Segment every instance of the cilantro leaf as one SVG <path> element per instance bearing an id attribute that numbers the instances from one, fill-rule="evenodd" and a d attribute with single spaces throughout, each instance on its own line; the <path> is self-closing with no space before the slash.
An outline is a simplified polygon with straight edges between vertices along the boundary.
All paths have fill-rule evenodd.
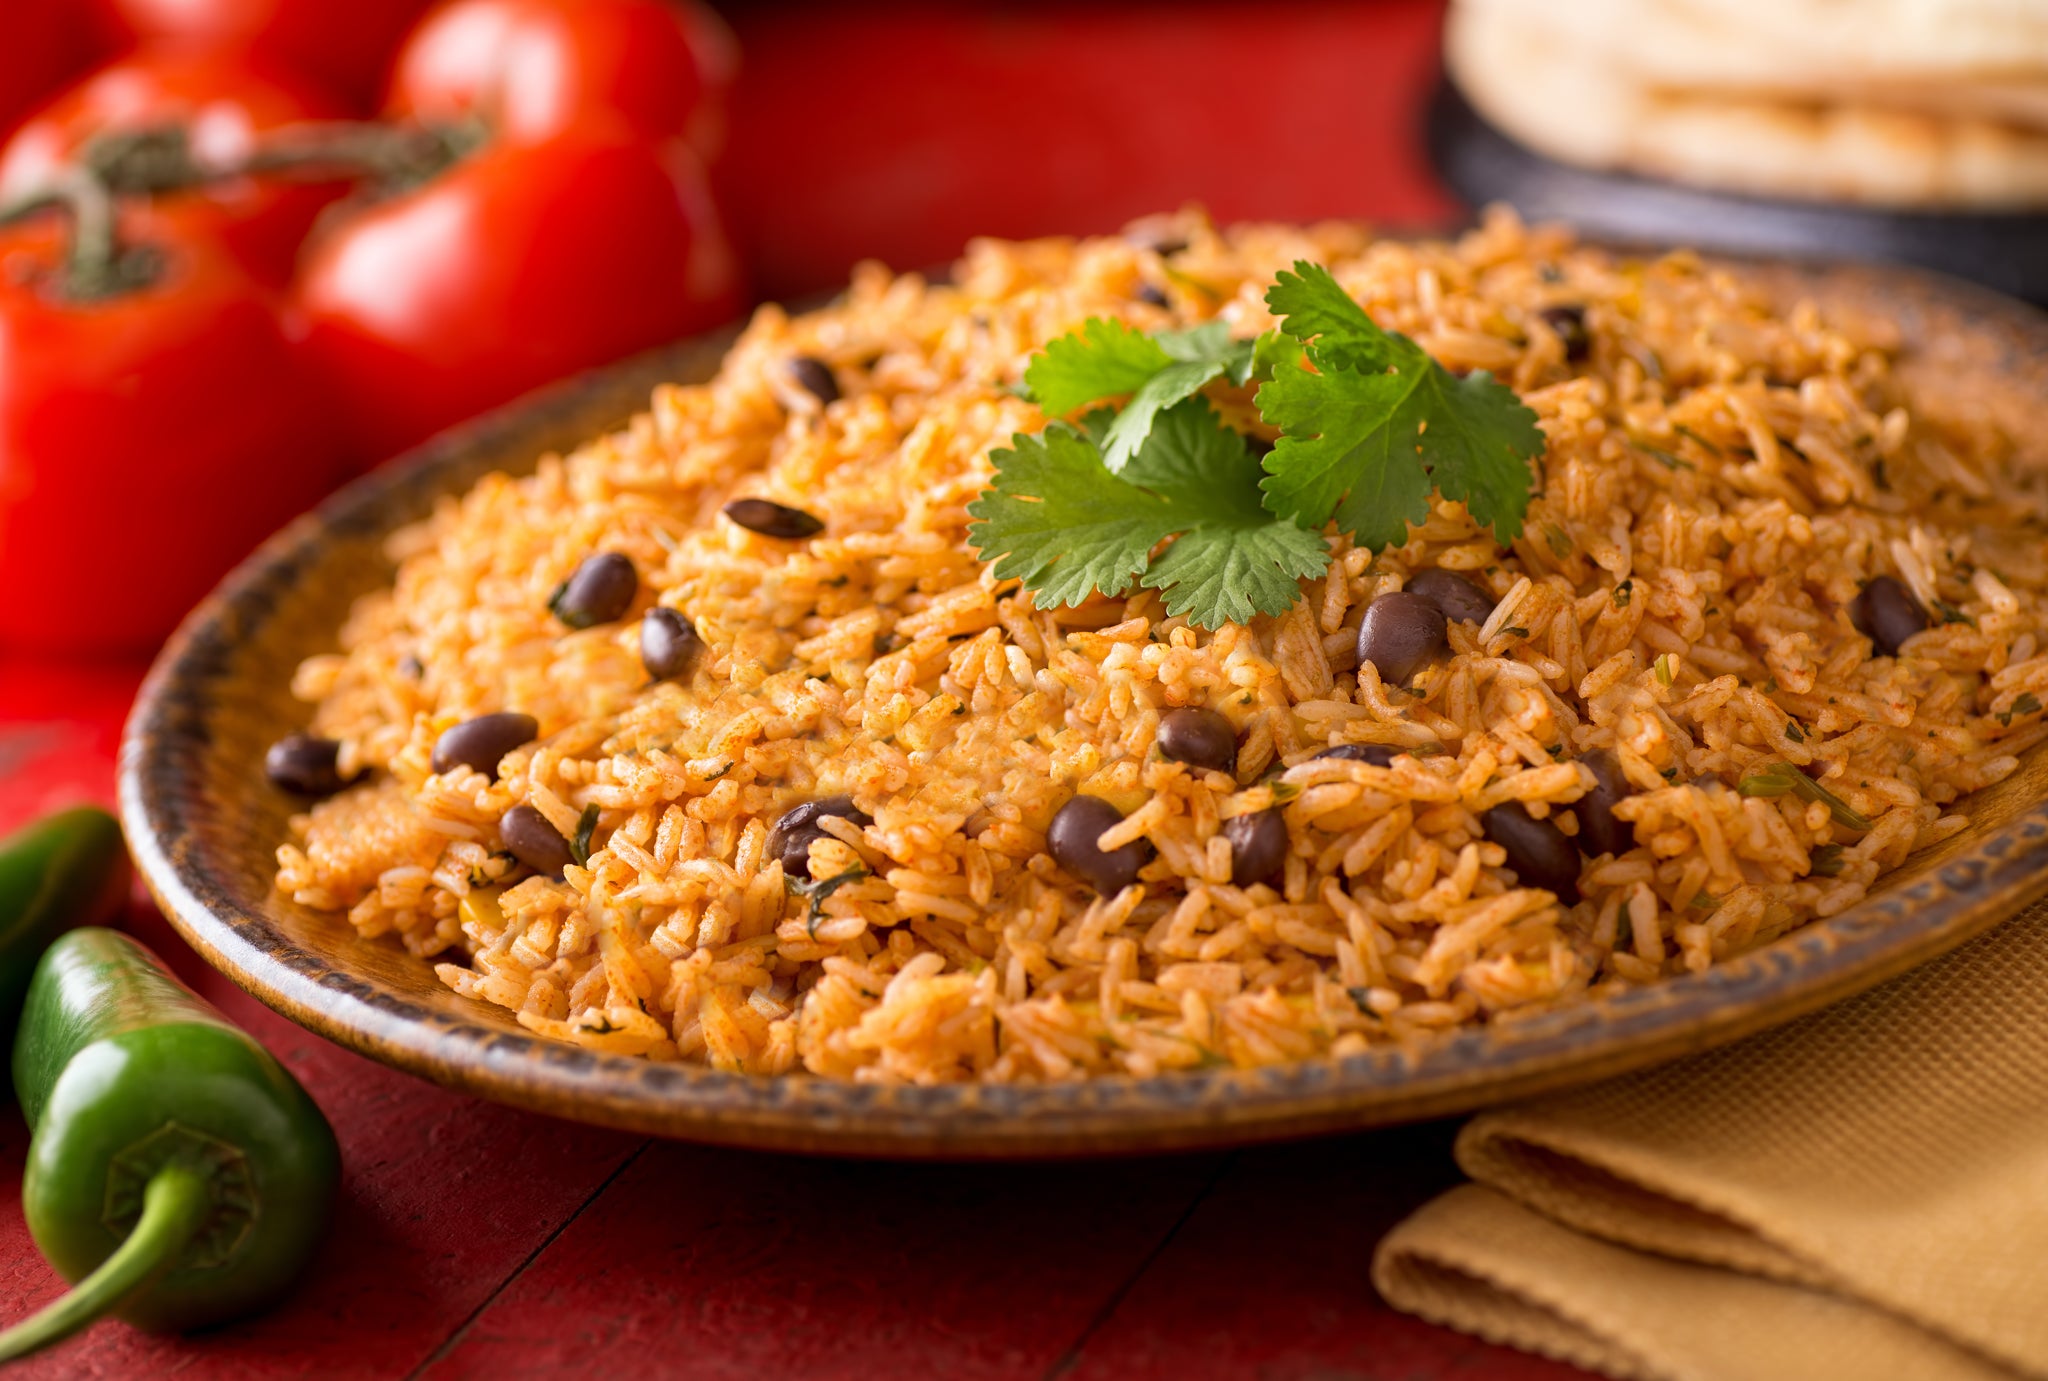
<path id="1" fill-rule="evenodd" d="M 1263 333 L 1254 340 L 1251 366 L 1247 378 L 1263 382 L 1270 379 L 1277 370 L 1299 364 L 1303 356 L 1303 347 L 1299 341 L 1277 328 Z"/>
<path id="2" fill-rule="evenodd" d="M 1162 413 L 1147 445 L 1124 471 L 1124 479 L 1144 486 L 1166 498 L 1191 523 L 1142 577 L 1142 584 L 1163 591 L 1169 615 L 1190 615 L 1200 626 L 1248 622 L 1255 613 L 1284 613 L 1299 598 L 1298 578 L 1318 576 L 1329 566 L 1328 546 L 1321 536 L 1265 511 L 1259 495 L 1259 468 L 1240 434 L 1221 425 L 1207 403 L 1195 398 Z"/>
<path id="3" fill-rule="evenodd" d="M 1302 526 L 1319 527 L 1334 514 L 1339 528 L 1375 550 L 1404 543 L 1408 526 L 1428 519 L 1431 478 L 1403 447 L 1414 434 L 1415 375 L 1350 375 L 1348 388 L 1335 388 L 1331 377 L 1296 367 L 1280 369 L 1256 394 L 1261 416 L 1283 432 L 1267 462 L 1268 476 L 1263 484 L 1268 507 Z"/>
<path id="4" fill-rule="evenodd" d="M 1118 415 L 1117 408 L 1105 406 L 1093 409 L 1083 415 L 1073 424 L 1083 437 L 1099 451 L 1105 444 L 1108 430 Z"/>
<path id="5" fill-rule="evenodd" d="M 1430 360 L 1427 383 L 1421 391 L 1427 404 L 1418 448 L 1440 493 L 1463 502 L 1475 521 L 1491 528 L 1504 545 L 1520 534 L 1532 490 L 1531 460 L 1544 453 L 1546 442 L 1534 411 L 1523 404 L 1516 393 L 1481 370 L 1461 379 Z"/>
<path id="6" fill-rule="evenodd" d="M 1102 398 L 1134 393 L 1174 359 L 1153 338 L 1118 321 L 1091 317 L 1079 332 L 1055 339 L 1033 356 L 1025 371 L 1025 383 L 1032 396 L 1049 417 L 1063 417 Z"/>
<path id="7" fill-rule="evenodd" d="M 1169 611 L 1208 629 L 1287 609 L 1299 598 L 1298 578 L 1320 574 L 1329 564 L 1323 537 L 1266 512 L 1259 497 L 1259 468 L 1241 435 L 1223 426 L 1204 399 L 1185 399 L 1161 412 L 1146 441 L 1122 476 L 1112 475 L 1088 436 L 1063 423 L 1052 423 L 1038 438 L 1019 434 L 1008 449 L 993 451 L 996 481 L 968 510 L 978 520 L 968 532 L 982 559 L 994 559 L 996 578 L 1022 577 L 1045 605 L 1078 604 L 1092 592 L 1120 594 L 1136 580 L 1163 593 Z M 1171 536 L 1174 540 L 1157 561 L 1150 560 L 1153 548 Z"/>
<path id="8" fill-rule="evenodd" d="M 1222 376 L 1228 377 L 1233 384 L 1243 385 L 1251 374 L 1257 341 L 1236 341 L 1230 338 L 1228 324 L 1220 320 L 1213 320 L 1187 331 L 1155 331 L 1154 338 L 1172 359 L 1185 362 L 1220 365 Z"/>
<path id="9" fill-rule="evenodd" d="M 1310 368 L 1278 366 L 1255 398 L 1263 418 L 1284 434 L 1266 462 L 1265 503 L 1273 512 L 1314 528 L 1334 517 L 1340 529 L 1375 550 L 1404 541 L 1408 525 L 1426 520 L 1431 489 L 1465 503 L 1476 521 L 1492 527 L 1499 541 L 1510 542 L 1520 533 L 1532 486 L 1529 461 L 1545 448 L 1534 412 L 1482 370 L 1462 380 L 1442 368 L 1409 338 L 1378 328 L 1324 268 L 1304 261 L 1280 275 L 1266 298 L 1291 337 L 1305 341 Z"/>
<path id="10" fill-rule="evenodd" d="M 980 521 L 970 526 L 968 535 L 983 560 L 997 558 L 993 573 L 999 580 L 1020 576 L 1047 606 L 1080 604 L 1093 592 L 1120 594 L 1145 570 L 1151 548 L 1175 530 L 1164 499 L 1110 475 L 1095 444 L 1071 426 L 1055 422 L 1037 436 L 1016 434 L 1010 448 L 991 452 L 996 471 L 993 483 L 967 510 Z"/>
<path id="11" fill-rule="evenodd" d="M 1393 352 L 1394 343 L 1409 344 L 1404 337 L 1383 332 L 1323 265 L 1298 260 L 1292 273 L 1282 270 L 1265 296 L 1269 309 L 1284 321 L 1284 333 L 1301 342 L 1314 341 L 1325 358 L 1345 368 L 1366 372 L 1380 372 L 1398 362 Z"/>
<path id="12" fill-rule="evenodd" d="M 1160 371 L 1138 390 L 1107 430 L 1103 450 L 1104 461 L 1112 473 L 1122 473 L 1144 443 L 1160 413 L 1195 395 L 1209 382 L 1223 373 L 1224 365 L 1211 361 L 1175 362 Z"/>
<path id="13" fill-rule="evenodd" d="M 1120 473 L 1143 444 L 1159 413 L 1192 396 L 1219 377 L 1243 385 L 1253 369 L 1254 341 L 1232 342 L 1225 322 L 1213 321 L 1185 331 L 1138 332 L 1118 321 L 1090 317 L 1081 331 L 1050 342 L 1026 367 L 1025 382 L 1046 414 L 1059 418 L 1106 398 L 1129 394 L 1132 398 L 1101 439 L 1104 458 L 1111 473 Z"/>

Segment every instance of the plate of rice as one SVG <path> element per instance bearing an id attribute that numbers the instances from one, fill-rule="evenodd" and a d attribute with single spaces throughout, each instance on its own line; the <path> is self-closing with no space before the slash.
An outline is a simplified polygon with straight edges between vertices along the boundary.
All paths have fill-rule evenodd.
<path id="1" fill-rule="evenodd" d="M 2048 319 L 1989 293 L 1902 269 L 1721 260 L 1590 245 L 1496 212 L 1451 241 L 1381 238 L 1354 224 L 1217 227 L 1189 212 L 1099 238 L 976 242 L 947 275 L 861 268 L 839 298 L 557 386 L 360 482 L 270 541 L 189 618 L 153 670 L 129 726 L 120 781 L 128 836 L 165 913 L 207 958 L 285 1015 L 371 1056 L 474 1093 L 586 1120 L 711 1141 L 871 1155 L 1053 1155 L 1227 1144 L 1454 1112 L 1674 1057 L 1816 1008 L 1953 947 L 2048 890 Z M 1116 411 L 1057 410 L 1034 364 L 1075 340 L 1198 369 L 1173 416 L 1198 409 L 1257 483 L 1310 443 L 1267 424 L 1251 343 L 1281 338 L 1272 284 L 1310 264 L 1454 392 L 1494 388 L 1541 429 L 1513 526 L 1439 490 L 1414 499 L 1377 544 L 1335 521 L 1289 537 L 1316 555 L 1255 606 L 1202 613 L 1190 534 L 1137 542 L 1129 569 L 1054 599 L 1109 519 L 1078 499 L 1036 564 L 992 536 L 991 497 L 1033 455 L 1101 467 L 1151 383 Z M 1341 371 L 1293 342 L 1277 366 L 1314 385 Z"/>

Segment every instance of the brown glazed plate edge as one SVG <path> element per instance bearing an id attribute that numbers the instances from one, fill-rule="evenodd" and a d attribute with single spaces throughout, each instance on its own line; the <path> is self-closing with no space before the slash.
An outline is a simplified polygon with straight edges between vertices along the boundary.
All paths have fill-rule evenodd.
<path id="1" fill-rule="evenodd" d="M 1544 1013 L 1462 1031 L 1425 1045 L 1253 1070 L 1218 1069 L 1034 1085 L 879 1086 L 805 1076 L 762 1077 L 598 1053 L 531 1035 L 485 1004 L 458 998 L 390 942 L 360 942 L 268 887 L 269 861 L 285 813 L 260 774 L 260 745 L 299 723 L 280 683 L 300 655 L 332 645 L 332 623 L 309 630 L 295 612 L 309 598 L 335 610 L 382 577 L 362 567 L 338 568 L 336 551 L 362 548 L 490 469 L 522 465 L 624 419 L 656 382 L 707 377 L 737 332 L 728 330 L 561 383 L 452 432 L 350 486 L 273 537 L 188 616 L 149 672 L 123 737 L 119 775 L 120 811 L 141 875 L 172 924 L 206 960 L 279 1013 L 354 1051 L 468 1093 L 574 1120 L 711 1143 L 827 1154 L 946 1158 L 1024 1158 L 1133 1153 L 1236 1145 L 1452 1114 L 1601 1078 L 1717 1045 L 1852 995 L 1966 941 L 2048 893 L 2048 748 L 2032 752 L 2014 777 L 1973 797 L 1971 830 L 1915 857 L 1893 881 L 1856 906 L 1702 973 Z M 1780 292 L 1863 308 L 1922 327 L 1931 368 L 1985 388 L 1986 408 L 2038 410 L 2048 399 L 2048 317 L 1993 293 L 1920 271 L 1759 260 L 1738 266 Z"/>

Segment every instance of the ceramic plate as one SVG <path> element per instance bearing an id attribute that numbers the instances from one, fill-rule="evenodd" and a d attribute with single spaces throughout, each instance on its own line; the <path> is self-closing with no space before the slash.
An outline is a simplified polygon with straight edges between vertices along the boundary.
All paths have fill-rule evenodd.
<path id="1" fill-rule="evenodd" d="M 820 1152 L 902 1156 L 1051 1156 L 1227 1145 L 1448 1114 L 1622 1072 L 1729 1040 L 1844 997 L 1955 946 L 2048 891 L 2048 753 L 2034 753 L 2015 776 L 1968 801 L 1971 829 L 1920 856 L 1862 905 L 1697 976 L 1452 1035 L 1436 1044 L 1258 1071 L 1216 1070 L 1054 1085 L 891 1087 L 797 1077 L 763 1078 L 601 1054 L 529 1035 L 504 1010 L 460 998 L 394 943 L 358 941 L 343 918 L 305 910 L 272 890 L 273 856 L 292 806 L 263 779 L 264 747 L 306 719 L 287 687 L 299 659 L 330 648 L 351 600 L 389 578 L 383 537 L 491 469 L 519 470 L 629 417 L 657 381 L 708 378 L 731 336 L 698 340 L 551 389 L 435 442 L 404 463 L 362 480 L 270 540 L 187 619 L 150 674 L 126 731 L 120 781 L 122 814 L 143 874 L 172 922 L 201 954 L 272 1008 L 351 1049 L 461 1090 L 574 1119 L 711 1142 Z M 2048 379 L 2048 317 L 1987 292 L 1918 273 L 1862 267 L 1746 265 L 1742 270 L 1785 298 L 1810 297 L 1838 315 L 1891 318 L 1903 333 L 1902 370 L 1923 409 L 1990 414 L 2039 454 Z"/>

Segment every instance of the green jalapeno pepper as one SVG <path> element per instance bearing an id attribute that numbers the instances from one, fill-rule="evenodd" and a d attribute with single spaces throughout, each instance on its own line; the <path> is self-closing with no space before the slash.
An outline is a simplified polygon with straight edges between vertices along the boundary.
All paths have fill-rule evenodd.
<path id="1" fill-rule="evenodd" d="M 24 1214 L 37 1245 L 60 1273 L 77 1284 L 69 1294 L 0 1335 L 0 1360 L 25 1355 L 112 1312 L 144 1328 L 181 1331 L 254 1312 L 285 1293 L 325 1230 L 338 1177 L 338 1149 L 331 1129 L 311 1099 L 266 1050 L 174 979 L 150 951 L 116 931 L 85 927 L 62 936 L 48 950 L 34 972 L 13 1053 L 14 1085 L 33 1131 L 23 1187 Z"/>
<path id="2" fill-rule="evenodd" d="M 4 1054 L 13 1038 L 16 1020 L 38 960 L 57 934 L 73 926 L 103 924 L 119 910 L 129 889 L 130 865 L 117 821 L 103 810 L 83 806 L 43 819 L 0 841 L 0 1054 Z"/>

